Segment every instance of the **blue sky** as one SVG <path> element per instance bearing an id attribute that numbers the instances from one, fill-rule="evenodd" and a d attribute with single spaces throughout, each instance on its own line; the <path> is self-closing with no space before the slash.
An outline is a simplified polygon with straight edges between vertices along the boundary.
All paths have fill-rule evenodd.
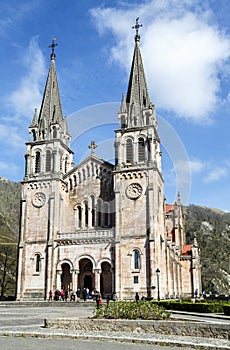
<path id="1" fill-rule="evenodd" d="M 57 37 L 56 62 L 63 112 L 68 118 L 73 139 L 72 146 L 75 152 L 76 163 L 87 155 L 88 145 L 93 138 L 98 145 L 96 154 L 109 160 L 113 158 L 114 129 L 117 125 L 117 113 L 122 92 L 126 92 L 134 45 L 134 32 L 132 28 L 138 16 L 143 26 L 140 30 L 142 55 L 151 101 L 156 104 L 163 155 L 163 174 L 165 181 L 165 195 L 168 203 L 174 202 L 177 191 L 181 191 L 184 204 L 196 204 L 230 211 L 230 135 L 230 29 L 229 24 L 230 4 L 228 0 L 209 0 L 205 1 L 187 0 L 98 1 L 94 0 L 81 1 L 71 0 L 65 3 L 61 0 L 5 1 L 0 0 L 0 40 L 1 44 L 0 65 L 0 176 L 16 181 L 22 181 L 24 174 L 24 164 L 25 142 L 29 140 L 28 127 L 32 119 L 35 107 L 40 108 L 43 93 L 50 62 L 50 45 L 52 36 Z"/>

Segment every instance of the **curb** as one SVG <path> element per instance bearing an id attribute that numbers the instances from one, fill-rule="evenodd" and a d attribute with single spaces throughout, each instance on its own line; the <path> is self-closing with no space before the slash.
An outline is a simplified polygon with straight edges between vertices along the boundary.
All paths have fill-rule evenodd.
<path id="1" fill-rule="evenodd" d="M 177 337 L 177 336 L 169 338 L 169 336 L 155 335 L 151 337 L 145 337 L 132 334 L 104 334 L 101 331 L 100 334 L 93 334 L 85 332 L 81 333 L 57 332 L 27 331 L 0 331 L 0 336 L 21 337 L 45 338 L 48 339 L 50 338 L 55 339 L 68 339 L 91 340 L 117 342 L 130 343 L 145 344 L 163 346 L 177 346 L 182 348 L 184 347 L 197 350 L 230 350 L 230 344 L 228 341 L 217 339 L 203 338 L 183 337 Z"/>

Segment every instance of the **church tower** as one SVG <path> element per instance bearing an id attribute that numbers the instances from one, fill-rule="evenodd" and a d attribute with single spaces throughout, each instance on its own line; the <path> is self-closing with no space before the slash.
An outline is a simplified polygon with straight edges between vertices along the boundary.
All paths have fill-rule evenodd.
<path id="1" fill-rule="evenodd" d="M 68 129 L 66 120 L 63 116 L 55 64 L 55 40 L 54 37 L 50 46 L 52 50 L 50 66 L 42 101 L 40 112 L 38 117 L 36 109 L 31 125 L 29 127 L 29 132 L 31 136 L 31 141 L 26 143 L 26 160 L 25 175 L 22 185 L 21 214 L 19 246 L 19 254 L 17 296 L 18 299 L 30 299 L 34 297 L 42 299 L 47 297 L 49 290 L 53 284 L 54 277 L 53 275 L 55 260 L 54 241 L 56 237 L 56 233 L 62 226 L 61 218 L 62 204 L 66 185 L 63 178 L 66 173 L 73 168 L 73 153 L 69 147 L 69 143 L 71 139 Z"/>
<path id="2" fill-rule="evenodd" d="M 133 57 L 126 98 L 123 94 L 118 116 L 120 127 L 116 132 L 115 149 L 115 157 L 116 161 L 114 174 L 116 214 L 115 235 L 115 270 L 116 279 L 115 283 L 116 289 L 120 293 L 119 297 L 133 297 L 133 291 L 138 292 L 142 295 L 153 296 L 156 291 L 157 279 L 156 270 L 161 272 L 161 282 L 163 280 L 165 273 L 162 263 L 164 259 L 164 204 L 163 180 L 161 166 L 161 158 L 160 141 L 157 129 L 158 125 L 156 118 L 155 106 L 150 101 L 139 44 L 140 40 L 139 30 L 140 26 L 137 18 L 135 27 L 136 33 Z"/>

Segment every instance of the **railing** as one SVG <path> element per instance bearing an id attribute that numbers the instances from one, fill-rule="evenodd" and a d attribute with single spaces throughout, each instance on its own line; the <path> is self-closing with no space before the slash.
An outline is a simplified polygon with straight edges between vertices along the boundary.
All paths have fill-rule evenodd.
<path id="1" fill-rule="evenodd" d="M 77 241 L 75 240 L 94 239 L 109 239 L 114 238 L 114 228 L 107 228 L 103 229 L 85 229 L 79 230 L 75 232 L 68 233 L 64 233 L 58 232 L 57 235 L 57 240 L 72 240 Z"/>

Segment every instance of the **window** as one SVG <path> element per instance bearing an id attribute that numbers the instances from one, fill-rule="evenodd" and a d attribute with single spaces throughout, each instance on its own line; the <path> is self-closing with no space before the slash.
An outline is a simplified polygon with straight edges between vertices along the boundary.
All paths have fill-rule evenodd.
<path id="1" fill-rule="evenodd" d="M 68 167 L 68 159 L 66 156 L 65 161 L 65 173 L 67 173 Z"/>
<path id="2" fill-rule="evenodd" d="M 96 226 L 95 225 L 95 200 L 94 196 L 91 196 L 91 201 L 92 213 L 91 211 L 92 215 L 92 227 Z"/>
<path id="3" fill-rule="evenodd" d="M 78 227 L 81 228 L 82 222 L 82 213 L 81 206 L 77 206 L 77 213 L 78 223 Z"/>
<path id="4" fill-rule="evenodd" d="M 102 204 L 100 198 L 97 202 L 97 226 L 100 227 L 102 226 Z"/>
<path id="5" fill-rule="evenodd" d="M 104 221 L 105 221 L 104 223 L 107 228 L 109 225 L 109 207 L 108 203 L 105 203 L 104 206 Z"/>
<path id="6" fill-rule="evenodd" d="M 85 203 L 85 226 L 88 226 L 88 203 Z"/>
<path id="7" fill-rule="evenodd" d="M 127 127 L 126 123 L 126 119 L 124 115 L 122 116 L 121 117 L 121 128 L 126 128 Z"/>
<path id="8" fill-rule="evenodd" d="M 138 284 L 139 283 L 138 276 L 134 276 L 134 284 Z"/>
<path id="9" fill-rule="evenodd" d="M 35 157 L 35 173 L 40 173 L 41 169 L 41 158 L 40 153 L 41 152 L 37 151 Z"/>
<path id="10" fill-rule="evenodd" d="M 135 270 L 140 269 L 140 255 L 138 250 L 134 250 L 133 259 L 134 257 L 134 268 Z"/>
<path id="11" fill-rule="evenodd" d="M 149 125 L 150 123 L 150 119 L 149 115 L 146 115 L 146 125 Z"/>
<path id="12" fill-rule="evenodd" d="M 53 138 L 57 138 L 57 128 L 55 126 L 53 129 Z"/>
<path id="13" fill-rule="evenodd" d="M 131 138 L 130 140 L 129 138 L 126 142 L 126 162 L 128 162 L 132 163 L 133 161 L 133 146 Z"/>
<path id="14" fill-rule="evenodd" d="M 41 258 L 39 254 L 36 254 L 35 257 L 35 272 L 38 273 L 40 272 Z"/>
<path id="15" fill-rule="evenodd" d="M 145 161 L 145 143 L 143 138 L 139 138 L 138 141 L 138 156 L 139 162 Z"/>
<path id="16" fill-rule="evenodd" d="M 52 151 L 48 150 L 46 152 L 46 162 L 45 171 L 47 172 L 51 171 L 51 152 Z"/>

